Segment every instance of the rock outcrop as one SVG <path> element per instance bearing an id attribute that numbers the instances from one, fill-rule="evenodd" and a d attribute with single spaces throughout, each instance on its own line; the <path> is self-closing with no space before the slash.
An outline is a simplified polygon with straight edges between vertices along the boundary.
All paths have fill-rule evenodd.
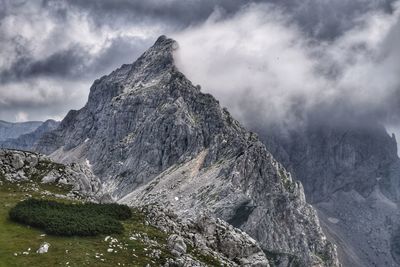
<path id="1" fill-rule="evenodd" d="M 255 240 L 242 231 L 219 219 L 215 218 L 210 214 L 202 213 L 194 220 L 188 219 L 183 219 L 172 211 L 158 206 L 149 205 L 142 207 L 142 211 L 146 214 L 146 217 L 151 224 L 166 232 L 171 233 L 167 243 L 172 254 L 178 257 L 186 254 L 189 249 L 193 252 L 197 251 L 214 259 L 217 259 L 220 263 L 228 266 L 269 267 L 269 262 L 264 252 Z"/>
<path id="2" fill-rule="evenodd" d="M 259 242 L 273 264 L 279 266 L 291 266 L 296 263 L 303 266 L 338 266 L 334 248 L 322 233 L 315 210 L 306 203 L 301 184 L 292 180 L 291 176 L 273 157 L 255 135 L 242 127 L 211 95 L 202 93 L 199 86 L 195 86 L 174 66 L 173 53 L 178 46 L 175 41 L 163 36 L 133 64 L 125 65 L 110 74 L 95 81 L 91 88 L 88 103 L 79 111 L 70 111 L 57 129 L 44 135 L 38 143 L 35 149 L 50 155 L 54 159 L 65 163 L 74 162 L 86 163 L 101 180 L 106 190 L 118 201 L 132 205 L 140 205 L 157 203 L 174 208 L 178 215 L 188 218 L 197 218 L 200 212 L 207 211 L 243 230 Z"/>
<path id="3" fill-rule="evenodd" d="M 69 185 L 71 190 L 70 196 L 78 195 L 82 197 L 93 198 L 101 197 L 101 184 L 99 180 L 86 166 L 73 163 L 74 164 L 65 165 L 53 162 L 46 156 L 35 153 L 13 150 L 0 150 L 0 179 L 1 183 L 6 181 L 16 183 L 31 182 L 44 184 L 49 183 L 55 183 L 65 185 Z"/>
<path id="4" fill-rule="evenodd" d="M 173 255 L 178 257 L 186 253 L 187 247 L 183 238 L 176 234 L 174 234 L 170 236 L 167 241 L 167 245 L 170 251 Z"/>

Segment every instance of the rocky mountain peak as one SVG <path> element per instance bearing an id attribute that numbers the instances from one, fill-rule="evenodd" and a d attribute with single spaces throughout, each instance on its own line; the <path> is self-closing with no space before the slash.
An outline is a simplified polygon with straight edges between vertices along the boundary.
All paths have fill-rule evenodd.
<path id="1" fill-rule="evenodd" d="M 101 106 L 106 102 L 119 95 L 128 93 L 135 90 L 153 86 L 163 80 L 168 80 L 177 71 L 174 64 L 173 53 L 178 47 L 178 43 L 174 40 L 162 35 L 157 40 L 151 48 L 150 48 L 144 53 L 132 64 L 124 64 L 118 69 L 100 79 L 96 80 L 91 88 L 89 98 L 89 102 L 96 102 L 96 106 L 100 105 Z"/>
<path id="2" fill-rule="evenodd" d="M 143 86 L 148 83 L 153 84 L 164 75 L 168 73 L 169 74 L 175 70 L 174 64 L 173 53 L 178 47 L 178 45 L 176 41 L 167 37 L 163 35 L 158 38 L 154 45 L 138 58 L 134 63 L 130 65 L 130 69 L 126 76 L 124 81 L 124 85 L 137 86 Z"/>
<path id="3" fill-rule="evenodd" d="M 244 231 L 259 242 L 262 249 L 269 252 L 271 260 L 284 263 L 279 266 L 290 266 L 296 263 L 305 266 L 338 266 L 334 247 L 326 239 L 321 230 L 314 210 L 305 201 L 302 185 L 292 180 L 291 176 L 273 157 L 255 135 L 243 128 L 213 96 L 203 93 L 195 86 L 174 66 L 173 52 L 178 46 L 174 40 L 161 36 L 156 43 L 132 64 L 126 65 L 94 82 L 87 105 L 80 110 L 70 112 L 57 129 L 43 137 L 36 148 L 40 151 L 49 154 L 53 159 L 63 162 L 83 162 L 102 180 L 103 188 L 117 201 L 136 206 L 158 203 L 162 206 L 171 207 L 182 217 L 193 218 L 205 210 L 214 216 L 228 222 Z"/>
<path id="4" fill-rule="evenodd" d="M 156 41 L 153 46 L 144 53 L 142 57 L 144 58 L 148 58 L 150 57 L 154 59 L 155 58 L 164 58 L 168 59 L 172 64 L 173 62 L 173 57 L 171 57 L 174 51 L 179 47 L 178 43 L 174 40 L 165 36 L 166 35 L 161 35 Z"/>

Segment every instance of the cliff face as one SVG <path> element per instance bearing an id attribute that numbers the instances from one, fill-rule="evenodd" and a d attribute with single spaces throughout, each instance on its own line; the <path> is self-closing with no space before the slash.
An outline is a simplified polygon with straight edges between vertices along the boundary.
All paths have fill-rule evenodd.
<path id="1" fill-rule="evenodd" d="M 156 203 L 171 207 L 180 215 L 193 219 L 201 211 L 205 210 L 243 230 L 258 241 L 274 266 L 291 266 L 296 263 L 305 266 L 334 266 L 338 264 L 334 249 L 322 233 L 315 211 L 305 201 L 301 184 L 293 181 L 290 175 L 273 157 L 255 135 L 245 129 L 210 95 L 201 93 L 199 87 L 192 84 L 174 65 L 173 52 L 178 47 L 175 41 L 163 36 L 133 64 L 125 65 L 108 75 L 96 80 L 91 88 L 88 103 L 80 111 L 71 111 L 56 130 L 44 135 L 35 148 L 62 162 L 84 161 L 102 181 L 104 187 L 116 200 L 133 205 Z"/>
<path id="2" fill-rule="evenodd" d="M 326 123 L 314 123 L 302 129 L 293 130 L 285 134 L 278 131 L 266 131 L 258 128 L 264 142 L 272 152 L 304 185 L 306 197 L 319 212 L 319 217 L 330 238 L 336 242 L 339 248 L 339 255 L 344 266 L 399 266 L 396 260 L 396 246 L 393 241 L 399 227 L 399 210 L 398 206 L 400 185 L 400 163 L 397 153 L 396 137 L 388 135 L 384 127 L 371 120 L 361 126 L 357 124 L 337 125 Z"/>
<path id="3" fill-rule="evenodd" d="M 399 199 L 399 184 L 393 188 L 393 170 L 399 162 L 395 137 L 387 134 L 383 126 L 376 124 L 365 126 L 333 126 L 324 124 L 322 125 L 313 125 L 297 131 L 293 130 L 289 134 L 285 135 L 275 132 L 269 134 L 259 130 L 263 140 L 274 155 L 289 169 L 294 171 L 296 177 L 303 182 L 307 198 L 313 203 L 319 202 L 329 197 L 335 192 L 341 190 L 349 191 L 354 190 L 365 197 L 371 194 L 376 184 L 389 198 Z"/>

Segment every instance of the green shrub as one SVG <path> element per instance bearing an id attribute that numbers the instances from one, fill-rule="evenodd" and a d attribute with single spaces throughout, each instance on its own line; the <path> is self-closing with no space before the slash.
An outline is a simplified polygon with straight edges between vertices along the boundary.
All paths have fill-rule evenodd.
<path id="1" fill-rule="evenodd" d="M 53 201 L 34 199 L 32 198 L 19 203 L 13 208 L 9 212 L 10 219 L 16 222 L 21 223 L 44 230 L 48 234 L 67 236 L 92 236 L 101 234 L 123 233 L 123 225 L 117 220 L 125 220 L 132 217 L 132 213 L 128 206 L 116 204 L 97 204 L 93 203 L 75 204 L 66 204 Z"/>

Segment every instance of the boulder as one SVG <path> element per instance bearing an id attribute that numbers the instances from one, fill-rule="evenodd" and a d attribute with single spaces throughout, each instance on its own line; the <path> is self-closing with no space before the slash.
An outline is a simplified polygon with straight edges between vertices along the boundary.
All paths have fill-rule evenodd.
<path id="1" fill-rule="evenodd" d="M 176 234 L 173 234 L 168 238 L 167 243 L 168 248 L 173 255 L 176 256 L 181 256 L 181 255 L 186 253 L 187 247 L 182 237 Z"/>
<path id="2" fill-rule="evenodd" d="M 47 253 L 50 246 L 50 244 L 46 242 L 45 242 L 41 244 L 39 249 L 36 252 L 36 253 L 41 254 Z"/>

